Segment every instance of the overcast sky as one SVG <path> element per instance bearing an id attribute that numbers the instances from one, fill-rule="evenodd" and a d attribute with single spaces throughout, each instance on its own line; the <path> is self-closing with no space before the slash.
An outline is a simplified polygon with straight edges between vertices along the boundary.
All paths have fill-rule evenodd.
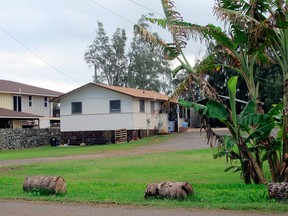
<path id="1" fill-rule="evenodd" d="M 15 81 L 59 91 L 65 93 L 87 83 L 92 81 L 93 69 L 89 68 L 83 59 L 84 53 L 92 42 L 97 28 L 97 21 L 101 21 L 109 37 L 112 37 L 113 32 L 118 28 L 125 28 L 129 41 L 133 36 L 133 25 L 143 14 L 147 14 L 153 12 L 155 16 L 160 18 L 163 13 L 160 0 L 0 0 L 1 4 L 0 11 L 0 79 L 3 79 Z M 217 23 L 212 11 L 214 0 L 174 0 L 177 8 L 186 21 L 203 25 L 211 23 Z M 206 48 L 192 42 L 191 41 L 188 52 L 192 59 L 201 51 L 202 55 Z M 161 32 L 160 35 L 164 39 L 168 39 L 169 35 Z M 152 30 L 160 31 L 155 25 Z"/>

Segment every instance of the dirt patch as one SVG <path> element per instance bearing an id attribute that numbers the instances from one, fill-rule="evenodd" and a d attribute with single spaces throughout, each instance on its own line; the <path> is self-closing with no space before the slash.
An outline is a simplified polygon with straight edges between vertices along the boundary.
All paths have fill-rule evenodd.
<path id="1" fill-rule="evenodd" d="M 229 211 L 221 210 L 190 209 L 167 209 L 161 208 L 157 209 L 150 207 L 137 206 L 133 206 L 105 205 L 81 204 L 62 203 L 40 202 L 34 201 L 4 200 L 0 200 L 0 215 L 11 216 L 28 216 L 53 216 L 57 215 L 66 216 L 92 216 L 96 215 L 115 216 L 113 215 L 122 216 L 132 215 L 139 216 L 160 216 L 192 216 L 244 216 L 242 215 L 251 216 L 265 216 L 286 215 L 284 214 L 275 214 L 271 213 L 269 214 L 246 212 Z"/>

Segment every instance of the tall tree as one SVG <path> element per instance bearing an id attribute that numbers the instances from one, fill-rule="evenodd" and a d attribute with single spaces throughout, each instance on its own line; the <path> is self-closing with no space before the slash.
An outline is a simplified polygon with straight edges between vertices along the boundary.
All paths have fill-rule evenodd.
<path id="1" fill-rule="evenodd" d="M 92 44 L 88 48 L 84 55 L 84 59 L 88 65 L 94 67 L 94 82 L 99 83 L 105 83 L 109 85 L 114 85 L 119 86 L 123 85 L 124 78 L 127 68 L 127 62 L 125 53 L 126 43 L 127 37 L 124 29 L 117 28 L 113 35 L 111 42 L 105 31 L 102 23 L 98 21 L 98 28 L 96 32 L 96 36 Z"/>
<path id="2" fill-rule="evenodd" d="M 129 64 L 127 76 L 126 81 L 126 86 L 134 88 L 146 89 L 155 90 L 159 92 L 163 92 L 167 93 L 171 92 L 171 75 L 170 62 L 162 58 L 162 53 L 161 49 L 153 44 L 147 44 L 147 42 L 135 32 L 133 37 L 128 55 L 129 60 Z M 138 25 L 143 26 L 141 27 L 149 28 L 149 26 L 145 20 L 145 16 L 142 16 L 138 21 Z"/>
<path id="3" fill-rule="evenodd" d="M 126 39 L 127 41 L 126 33 L 124 29 L 117 28 L 113 35 L 113 37 L 111 40 L 112 43 L 111 48 L 112 52 L 111 53 L 110 60 L 109 71 L 105 71 L 105 76 L 109 85 L 119 86 L 123 86 L 124 85 L 124 81 L 127 69 L 127 57 L 125 53 L 126 45 Z"/>
<path id="4" fill-rule="evenodd" d="M 84 59 L 89 66 L 94 68 L 94 82 L 101 83 L 105 83 L 110 85 L 152 90 L 160 92 L 171 93 L 171 75 L 170 62 L 162 58 L 162 57 L 160 48 L 152 44 L 148 45 L 145 41 L 135 33 L 130 45 L 129 49 L 127 49 L 126 44 L 127 39 L 125 30 L 123 29 L 117 28 L 113 35 L 111 41 L 105 31 L 102 23 L 98 21 L 98 28 L 96 32 L 96 36 L 92 44 L 88 48 L 84 55 Z M 145 20 L 145 16 L 142 16 L 138 23 L 143 26 L 148 27 L 149 25 Z"/>
<path id="5" fill-rule="evenodd" d="M 96 36 L 91 45 L 89 45 L 88 49 L 85 53 L 84 55 L 84 59 L 88 65 L 89 67 L 93 67 L 94 69 L 94 75 L 93 82 L 97 83 L 101 83 L 105 81 L 104 77 L 102 76 L 102 72 L 110 70 L 107 67 L 109 66 L 111 50 L 111 46 L 109 44 L 109 39 L 104 29 L 103 23 L 101 22 L 97 22 L 98 28 L 96 32 Z"/>

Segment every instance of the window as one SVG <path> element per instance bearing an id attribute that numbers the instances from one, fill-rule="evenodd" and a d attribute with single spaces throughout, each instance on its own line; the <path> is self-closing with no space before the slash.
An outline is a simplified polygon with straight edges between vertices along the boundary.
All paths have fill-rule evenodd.
<path id="1" fill-rule="evenodd" d="M 47 107 L 48 105 L 48 98 L 46 97 L 44 97 L 44 107 Z"/>
<path id="2" fill-rule="evenodd" d="M 145 112 L 145 101 L 144 100 L 140 100 L 139 102 L 140 112 Z"/>
<path id="3" fill-rule="evenodd" d="M 81 114 L 82 112 L 82 102 L 72 102 L 72 114 Z"/>
<path id="4" fill-rule="evenodd" d="M 110 100 L 110 113 L 121 112 L 121 101 L 119 100 Z"/>
<path id="5" fill-rule="evenodd" d="M 151 101 L 150 103 L 151 107 L 151 113 L 155 113 L 155 101 Z"/>
<path id="6" fill-rule="evenodd" d="M 22 100 L 21 96 L 13 96 L 13 107 L 14 111 L 18 111 L 21 112 L 22 110 Z"/>
<path id="7" fill-rule="evenodd" d="M 29 107 L 32 107 L 32 96 L 29 96 Z"/>

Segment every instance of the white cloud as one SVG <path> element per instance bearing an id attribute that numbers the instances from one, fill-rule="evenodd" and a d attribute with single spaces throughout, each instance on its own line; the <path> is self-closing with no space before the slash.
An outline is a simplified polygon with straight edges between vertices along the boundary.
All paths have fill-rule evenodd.
<path id="1" fill-rule="evenodd" d="M 0 13 L 0 27 L 2 27 L 18 40 L 18 42 L 0 29 L 0 79 L 8 79 L 64 92 L 92 81 L 93 70 L 88 68 L 83 58 L 84 53 L 88 46 L 93 40 L 97 26 L 97 21 L 102 21 L 105 29 L 110 38 L 117 27 L 126 29 L 128 38 L 132 39 L 133 25 L 143 14 L 147 14 L 150 11 L 128 0 L 94 0 L 103 6 L 120 15 L 120 17 L 95 4 L 88 0 L 84 1 L 74 0 L 10 0 L 1 2 Z M 206 24 L 216 20 L 213 16 L 212 12 L 213 0 L 192 1 L 190 0 L 180 0 L 176 2 L 177 9 L 184 16 L 185 20 L 193 22 L 202 22 L 199 24 Z M 161 0 L 147 0 L 143 1 L 137 0 L 133 0 L 149 8 L 162 14 Z M 191 42 L 188 48 L 187 55 L 195 56 L 202 47 Z M 52 65 L 48 65 L 25 48 L 24 49 L 23 45 Z M 165 39 L 170 38 L 169 34 L 165 33 L 161 29 L 160 36 Z M 152 25 L 152 31 L 160 31 L 158 27 Z M 156 18 L 161 15 L 155 14 Z"/>

